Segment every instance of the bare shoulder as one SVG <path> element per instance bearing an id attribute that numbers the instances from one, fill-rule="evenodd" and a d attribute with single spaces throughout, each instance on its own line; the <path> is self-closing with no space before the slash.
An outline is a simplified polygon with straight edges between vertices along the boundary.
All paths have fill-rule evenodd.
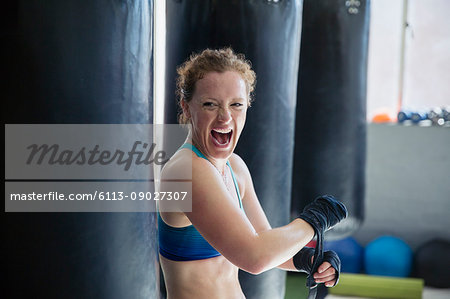
<path id="1" fill-rule="evenodd" d="M 161 182 L 159 188 L 160 191 L 165 192 L 187 192 L 191 194 L 194 189 L 201 188 L 203 184 L 199 184 L 198 182 L 204 183 L 202 179 L 198 179 L 196 174 L 201 174 L 205 172 L 205 170 L 200 168 L 208 167 L 207 160 L 197 157 L 191 150 L 185 149 L 181 149 L 174 154 L 164 166 L 161 173 Z M 172 202 L 165 201 L 161 201 L 158 203 L 161 216 L 166 223 L 172 226 L 179 227 L 184 227 L 191 224 L 184 211 L 174 211 Z M 172 212 L 162 212 L 170 210 Z M 193 200 L 197 200 L 197 196 Z"/>
<path id="2" fill-rule="evenodd" d="M 229 160 L 230 163 L 233 170 L 237 175 L 242 177 L 242 178 L 246 177 L 250 177 L 250 173 L 246 164 L 242 158 L 238 155 L 234 153 L 233 153 Z"/>
<path id="3" fill-rule="evenodd" d="M 182 149 L 177 152 L 165 165 L 162 171 L 161 178 L 162 181 L 171 181 L 175 180 L 179 181 L 182 180 L 191 181 L 195 188 L 207 186 L 209 181 L 214 178 L 217 172 L 213 165 L 207 160 L 196 155 L 193 151 L 186 149 Z"/>
<path id="4" fill-rule="evenodd" d="M 176 152 L 164 166 L 161 173 L 161 180 L 171 180 L 175 179 L 180 180 L 190 180 L 192 177 L 192 162 L 193 158 L 192 151 L 184 150 L 180 150 Z"/>
<path id="5" fill-rule="evenodd" d="M 239 186 L 239 191 L 240 189 L 241 196 L 244 201 L 248 194 L 254 194 L 254 189 L 252 179 L 250 172 L 246 164 L 242 158 L 238 154 L 233 153 L 229 160 Z"/>

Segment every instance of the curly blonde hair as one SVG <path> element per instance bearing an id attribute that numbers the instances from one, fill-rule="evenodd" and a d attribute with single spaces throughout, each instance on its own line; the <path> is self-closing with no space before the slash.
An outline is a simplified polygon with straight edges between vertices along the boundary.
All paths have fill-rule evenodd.
<path id="1" fill-rule="evenodd" d="M 256 83 L 256 73 L 251 69 L 251 65 L 250 61 L 246 60 L 244 54 L 237 54 L 230 48 L 217 49 L 219 50 L 207 49 L 199 53 L 191 55 L 190 58 L 177 68 L 178 77 L 176 82 L 177 88 L 176 93 L 178 97 L 178 103 L 180 110 L 178 118 L 180 124 L 184 124 L 189 123 L 181 108 L 181 101 L 191 101 L 195 88 L 196 82 L 204 77 L 208 72 L 217 72 L 221 73 L 227 71 L 234 71 L 240 74 L 246 85 L 248 94 L 249 106 L 253 100 L 252 93 Z"/>

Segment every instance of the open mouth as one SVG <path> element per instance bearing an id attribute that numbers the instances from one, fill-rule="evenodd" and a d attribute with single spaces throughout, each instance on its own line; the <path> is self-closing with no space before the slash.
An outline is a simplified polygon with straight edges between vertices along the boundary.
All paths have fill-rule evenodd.
<path id="1" fill-rule="evenodd" d="M 214 129 L 210 131 L 213 138 L 214 143 L 219 146 L 226 146 L 230 143 L 233 131 L 231 129 L 223 130 Z"/>

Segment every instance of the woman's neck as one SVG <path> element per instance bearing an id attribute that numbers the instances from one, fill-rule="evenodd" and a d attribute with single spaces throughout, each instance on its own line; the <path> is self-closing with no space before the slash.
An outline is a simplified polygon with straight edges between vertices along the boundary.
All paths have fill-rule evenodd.
<path id="1" fill-rule="evenodd" d="M 219 172 L 221 175 L 225 175 L 226 171 L 226 164 L 228 160 L 226 159 L 217 159 L 208 155 L 204 148 L 196 142 L 192 138 L 191 134 L 189 134 L 185 142 L 191 144 L 196 147 Z"/>

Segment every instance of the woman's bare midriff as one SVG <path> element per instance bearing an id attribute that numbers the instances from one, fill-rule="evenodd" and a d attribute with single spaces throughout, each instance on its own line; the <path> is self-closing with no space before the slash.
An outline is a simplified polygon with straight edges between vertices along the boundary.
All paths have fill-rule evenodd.
<path id="1" fill-rule="evenodd" d="M 238 280 L 238 268 L 222 256 L 207 259 L 191 261 L 173 261 L 165 258 L 160 255 L 160 260 L 165 279 L 168 299 L 200 298 L 245 298 Z"/>

